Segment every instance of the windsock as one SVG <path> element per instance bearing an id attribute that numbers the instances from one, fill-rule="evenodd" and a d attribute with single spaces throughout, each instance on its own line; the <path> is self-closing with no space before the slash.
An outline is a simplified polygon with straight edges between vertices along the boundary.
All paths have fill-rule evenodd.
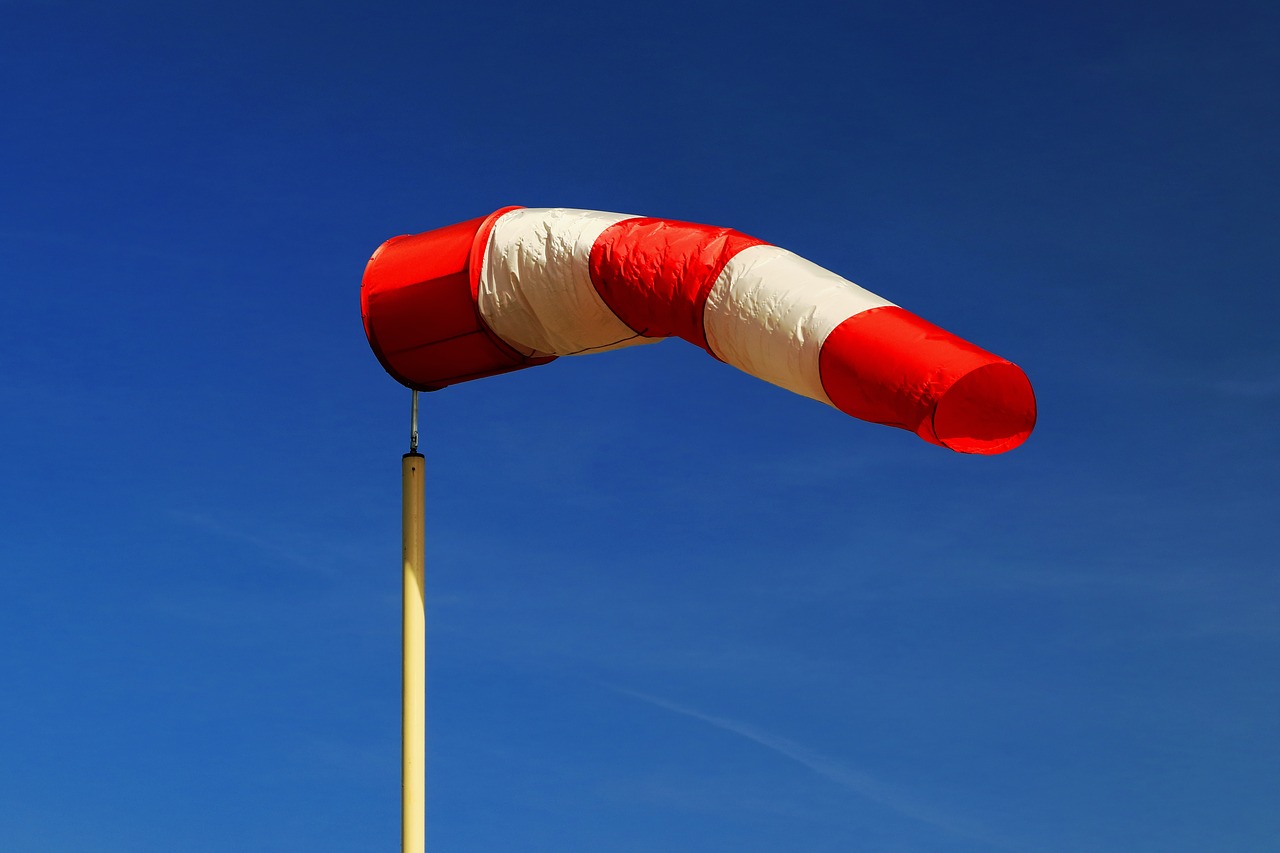
<path id="1" fill-rule="evenodd" d="M 1019 446 L 1033 430 L 1037 411 L 1032 386 L 1021 369 L 797 255 L 731 229 L 662 219 L 576 209 L 511 207 L 484 217 L 420 234 L 393 238 L 378 248 L 367 265 L 361 289 L 362 318 L 370 345 L 387 372 L 407 387 L 426 391 L 548 362 L 559 356 L 599 352 L 677 337 L 750 374 L 864 420 L 910 430 L 927 441 L 963 453 L 996 454 Z"/>

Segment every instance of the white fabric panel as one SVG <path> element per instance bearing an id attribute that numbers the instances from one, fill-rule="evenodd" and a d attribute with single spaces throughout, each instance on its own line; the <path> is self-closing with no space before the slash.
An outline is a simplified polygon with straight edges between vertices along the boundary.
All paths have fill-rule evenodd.
<path id="1" fill-rule="evenodd" d="M 638 336 L 608 309 L 590 280 L 589 261 L 592 246 L 604 230 L 616 222 L 636 217 L 621 214 L 562 208 L 532 208 L 513 210 L 496 220 L 485 249 L 478 291 L 478 307 L 489 328 L 524 354 L 569 355 L 608 350 L 662 340 Z"/>
<path id="2" fill-rule="evenodd" d="M 819 353 L 828 335 L 845 319 L 869 309 L 894 304 L 831 272 L 784 249 L 766 244 L 745 248 L 727 263 L 709 294 L 704 313 L 704 326 L 709 347 L 722 360 L 752 375 L 802 395 L 830 404 L 819 375 Z"/>

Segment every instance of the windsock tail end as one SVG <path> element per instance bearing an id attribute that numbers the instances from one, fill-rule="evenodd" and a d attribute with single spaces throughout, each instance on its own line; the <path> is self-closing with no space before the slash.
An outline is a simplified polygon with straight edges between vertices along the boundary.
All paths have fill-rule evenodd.
<path id="1" fill-rule="evenodd" d="M 822 386 L 835 407 L 857 418 L 910 430 L 927 441 L 962 453 L 988 455 L 1009 451 L 1024 442 L 1035 426 L 1036 404 L 1033 388 L 1022 369 L 894 305 L 860 312 L 839 325 L 826 339 L 819 357 Z"/>
<path id="2" fill-rule="evenodd" d="M 920 433 L 924 438 L 961 453 L 988 455 L 1003 453 L 1020 445 L 1028 438 L 1034 427 L 1036 419 L 1036 405 L 1033 389 L 1026 375 L 1018 366 L 1006 361 L 998 361 L 977 368 L 966 374 L 949 386 L 938 400 L 929 425 L 933 436 Z"/>

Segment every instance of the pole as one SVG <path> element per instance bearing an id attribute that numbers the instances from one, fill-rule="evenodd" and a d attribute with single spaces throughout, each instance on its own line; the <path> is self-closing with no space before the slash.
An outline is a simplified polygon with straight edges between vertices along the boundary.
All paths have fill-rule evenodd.
<path id="1" fill-rule="evenodd" d="M 402 853 L 425 853 L 425 614 L 424 591 L 424 458 L 417 450 L 417 391 L 414 391 L 410 451 L 402 457 L 402 552 L 403 556 L 402 665 Z"/>

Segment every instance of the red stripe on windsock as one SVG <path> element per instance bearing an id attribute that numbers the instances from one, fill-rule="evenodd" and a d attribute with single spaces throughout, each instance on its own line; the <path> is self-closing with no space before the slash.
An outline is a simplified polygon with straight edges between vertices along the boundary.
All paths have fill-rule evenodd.
<path id="1" fill-rule="evenodd" d="M 820 353 L 819 367 L 824 390 L 837 408 L 857 418 L 907 429 L 925 440 L 963 453 L 994 454 L 1010 450 L 1025 441 L 1036 423 L 1036 403 L 1031 384 L 1020 368 L 898 307 L 880 307 L 856 314 L 837 326 L 827 338 Z"/>
<path id="2" fill-rule="evenodd" d="M 730 229 L 656 218 L 632 218 L 610 225 L 594 243 L 590 257 L 590 277 L 605 304 L 632 330 L 646 337 L 678 336 L 709 351 L 703 322 L 703 312 L 707 297 L 726 263 L 741 250 L 765 242 Z"/>
<path id="3" fill-rule="evenodd" d="M 549 361 L 554 357 L 532 358 L 516 351 L 490 330 L 476 308 L 476 281 L 486 239 L 498 217 L 516 208 L 509 207 L 479 218 L 416 235 L 395 237 L 381 245 L 368 262 L 361 288 L 361 309 L 365 330 L 372 349 L 388 373 L 408 387 L 423 391 L 437 390 L 462 381 L 494 375 Z"/>

